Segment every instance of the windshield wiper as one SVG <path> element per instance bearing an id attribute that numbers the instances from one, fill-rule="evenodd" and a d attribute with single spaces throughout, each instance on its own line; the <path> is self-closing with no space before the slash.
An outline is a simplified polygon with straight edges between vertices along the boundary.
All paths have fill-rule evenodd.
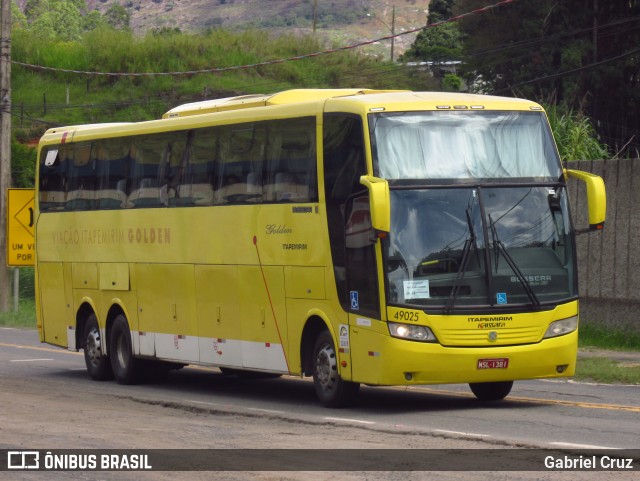
<path id="1" fill-rule="evenodd" d="M 465 211 L 470 235 L 465 241 L 463 248 L 460 265 L 451 291 L 444 308 L 445 315 L 449 313 L 453 307 L 459 293 L 460 287 L 465 275 L 470 253 L 472 246 L 477 250 L 476 236 L 470 212 L 470 207 L 467 207 L 466 212 Z"/>
<path id="2" fill-rule="evenodd" d="M 523 287 L 532 304 L 537 307 L 540 307 L 540 302 L 532 288 L 531 285 L 517 265 L 498 236 L 494 221 L 493 222 L 490 215 L 488 215 L 491 232 L 494 248 L 496 251 L 495 267 L 497 273 L 498 267 L 499 254 L 502 254 L 507 263 L 516 275 Z"/>

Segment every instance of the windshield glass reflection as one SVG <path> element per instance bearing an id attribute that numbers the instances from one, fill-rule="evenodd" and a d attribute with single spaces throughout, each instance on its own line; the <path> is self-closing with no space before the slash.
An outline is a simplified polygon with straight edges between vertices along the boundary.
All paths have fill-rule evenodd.
<path id="1" fill-rule="evenodd" d="M 389 303 L 400 305 L 412 305 L 448 309 L 464 306 L 534 305 L 557 302 L 575 296 L 574 259 L 565 191 L 563 187 L 527 187 L 415 189 L 391 191 L 392 213 L 392 226 L 390 234 L 384 242 Z"/>

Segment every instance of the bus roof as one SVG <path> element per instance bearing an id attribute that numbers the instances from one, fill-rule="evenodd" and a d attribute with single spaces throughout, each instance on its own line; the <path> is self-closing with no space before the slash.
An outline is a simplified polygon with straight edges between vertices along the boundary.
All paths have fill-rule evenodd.
<path id="1" fill-rule="evenodd" d="M 300 103 L 333 99 L 337 100 L 336 105 L 356 104 L 363 108 L 375 110 L 376 106 L 393 104 L 402 109 L 413 110 L 417 107 L 421 109 L 432 110 L 450 109 L 455 110 L 474 109 L 543 110 L 538 104 L 527 100 L 511 98 L 472 94 L 444 92 L 416 92 L 405 90 L 380 90 L 357 88 L 350 89 L 295 89 L 273 94 L 260 94 L 239 96 L 184 104 L 168 111 L 163 115 L 162 119 L 191 116 L 217 112 L 269 106 Z M 409 104 L 414 104 L 412 109 Z"/>
<path id="2" fill-rule="evenodd" d="M 174 108 L 165 113 L 162 118 L 172 118 L 248 108 L 277 105 L 290 104 L 322 100 L 338 97 L 368 94 L 387 92 L 408 92 L 396 90 L 378 90 L 358 88 L 346 88 L 344 89 L 294 89 L 272 94 L 257 94 L 245 95 L 185 104 Z"/>
<path id="3" fill-rule="evenodd" d="M 41 144 L 73 142 L 94 137 L 116 137 L 126 133 L 135 135 L 154 132 L 158 129 L 169 131 L 177 127 L 174 120 L 181 124 L 191 117 L 196 124 L 206 125 L 210 120 L 204 115 L 219 112 L 230 113 L 247 109 L 274 106 L 303 106 L 304 104 L 324 102 L 322 109 L 326 112 L 349 112 L 359 114 L 387 111 L 467 110 L 543 110 L 541 106 L 531 101 L 512 98 L 459 93 L 427 92 L 416 92 L 405 90 L 380 90 L 356 88 L 344 89 L 295 89 L 272 94 L 253 94 L 185 104 L 170 110 L 163 115 L 162 119 L 142 122 L 128 122 L 78 125 L 58 127 L 47 130 L 41 139 Z"/>

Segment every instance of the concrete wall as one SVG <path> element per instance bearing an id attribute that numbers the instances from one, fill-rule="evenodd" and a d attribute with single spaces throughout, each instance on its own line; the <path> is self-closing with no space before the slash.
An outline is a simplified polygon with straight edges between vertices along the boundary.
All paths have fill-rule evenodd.
<path id="1" fill-rule="evenodd" d="M 607 216 L 604 231 L 579 235 L 577 239 L 579 274 L 579 290 L 581 298 L 581 321 L 603 323 L 617 327 L 623 327 L 640 333 L 640 159 L 624 159 L 601 161 L 579 161 L 567 163 L 566 167 L 591 172 L 603 177 L 607 192 Z M 588 227 L 586 194 L 583 183 L 572 179 L 569 184 L 574 224 L 577 228 Z"/>

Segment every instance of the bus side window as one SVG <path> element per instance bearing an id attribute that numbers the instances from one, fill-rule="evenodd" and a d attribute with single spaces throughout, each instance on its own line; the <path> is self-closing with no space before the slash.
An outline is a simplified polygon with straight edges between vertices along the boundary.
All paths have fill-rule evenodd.
<path id="1" fill-rule="evenodd" d="M 182 200 L 186 201 L 181 205 L 191 205 L 188 198 L 181 198 L 179 187 L 184 181 L 184 174 L 190 160 L 190 140 L 193 136 L 193 131 L 180 131 L 173 133 L 165 134 L 158 138 L 157 147 L 161 149 L 160 163 L 157 175 L 157 181 L 159 188 L 160 201 L 163 206 L 170 205 L 178 205 Z"/>
<path id="2" fill-rule="evenodd" d="M 158 207 L 163 205 L 159 182 L 160 165 L 165 152 L 166 138 L 164 135 L 144 135 L 133 138 L 130 154 L 131 177 L 130 188 L 128 198 L 128 205 L 135 208 L 142 207 Z"/>
<path id="3" fill-rule="evenodd" d="M 40 160 L 41 164 L 40 168 L 39 193 L 39 209 L 43 212 L 64 210 L 66 198 L 66 171 L 68 163 L 68 154 L 69 144 L 65 145 L 54 145 L 42 150 Z"/>
<path id="4" fill-rule="evenodd" d="M 215 193 L 215 202 L 219 204 L 233 203 L 231 204 L 262 202 L 264 197 L 263 188 L 263 175 L 264 165 L 267 148 L 267 126 L 265 122 L 252 124 L 243 124 L 226 127 L 221 134 L 227 139 L 228 143 L 221 157 L 219 185 Z"/>
<path id="5" fill-rule="evenodd" d="M 97 170 L 99 181 L 99 190 L 97 193 L 97 209 L 116 209 L 125 208 L 127 204 L 126 182 L 127 182 L 129 162 L 130 138 L 129 137 L 95 141 L 93 147 L 97 161 Z"/>
<path id="6" fill-rule="evenodd" d="M 215 159 L 217 158 L 217 140 L 214 128 L 191 130 L 187 136 L 187 142 L 178 170 L 172 174 L 172 178 L 170 183 L 175 190 L 175 199 L 169 198 L 170 205 L 182 206 L 187 205 L 211 205 L 213 200 L 214 172 Z"/>
<path id="7" fill-rule="evenodd" d="M 96 164 L 95 159 L 91 159 L 91 142 L 81 142 L 77 143 L 69 144 L 69 153 L 72 152 L 67 170 L 67 181 L 66 210 L 89 210 L 94 208 L 94 202 L 96 194 L 95 170 Z"/>
<path id="8" fill-rule="evenodd" d="M 315 118 L 309 117 L 290 120 L 276 121 L 272 127 L 270 142 L 272 154 L 267 165 L 267 200 L 279 202 L 308 202 L 317 200 L 316 173 Z"/>

